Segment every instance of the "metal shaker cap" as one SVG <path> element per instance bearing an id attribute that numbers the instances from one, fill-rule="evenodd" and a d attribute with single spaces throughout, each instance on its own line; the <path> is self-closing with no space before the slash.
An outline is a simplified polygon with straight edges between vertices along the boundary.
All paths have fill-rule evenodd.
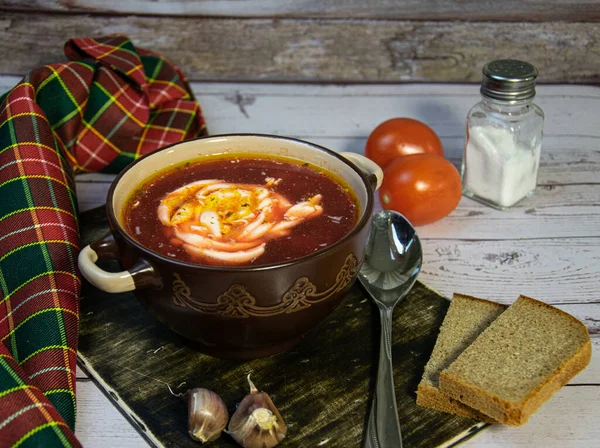
<path id="1" fill-rule="evenodd" d="M 515 60 L 506 59 L 493 61 L 484 66 L 481 90 L 481 94 L 485 97 L 490 99 L 506 101 L 519 101 L 533 98 L 535 95 L 535 85 L 538 72 L 534 66 L 526 62 Z"/>

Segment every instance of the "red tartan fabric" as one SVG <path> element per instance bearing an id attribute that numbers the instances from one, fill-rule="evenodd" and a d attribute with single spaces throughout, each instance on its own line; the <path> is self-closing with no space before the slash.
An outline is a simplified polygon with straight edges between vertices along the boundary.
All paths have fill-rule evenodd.
<path id="1" fill-rule="evenodd" d="M 0 98 L 0 265 L 0 386 L 0 446 L 79 446 L 74 436 L 76 368 L 80 282 L 76 263 L 79 246 L 74 172 L 95 171 L 118 171 L 139 156 L 163 146 L 205 133 L 204 121 L 183 74 L 159 55 L 135 47 L 125 36 L 109 36 L 97 39 L 72 39 L 66 43 L 65 52 L 72 62 L 49 65 L 34 70 L 6 95 Z"/>

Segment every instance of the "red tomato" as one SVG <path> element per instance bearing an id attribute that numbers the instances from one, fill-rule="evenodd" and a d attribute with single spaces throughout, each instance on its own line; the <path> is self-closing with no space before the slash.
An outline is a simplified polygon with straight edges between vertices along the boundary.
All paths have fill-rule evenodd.
<path id="1" fill-rule="evenodd" d="M 409 118 L 393 118 L 382 123 L 376 127 L 368 137 L 365 149 L 365 155 L 383 168 L 394 159 L 401 156 L 425 153 L 435 154 L 443 157 L 444 153 L 442 144 L 436 133 L 428 126 L 420 121 Z"/>
<path id="2" fill-rule="evenodd" d="M 391 209 L 400 212 L 414 225 L 424 225 L 441 219 L 451 213 L 459 203 L 462 193 L 461 179 L 458 170 L 448 161 L 442 157 L 432 154 L 418 154 L 395 159 L 385 168 L 383 182 L 379 191 L 379 197 L 383 209 Z"/>

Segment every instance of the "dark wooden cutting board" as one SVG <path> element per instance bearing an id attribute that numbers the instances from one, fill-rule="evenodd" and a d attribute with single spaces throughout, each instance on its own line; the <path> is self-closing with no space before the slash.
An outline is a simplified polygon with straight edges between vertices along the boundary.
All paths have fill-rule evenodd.
<path id="1" fill-rule="evenodd" d="M 205 387 L 221 395 L 231 414 L 248 391 L 246 376 L 250 373 L 258 388 L 269 393 L 288 426 L 287 436 L 279 447 L 333 447 L 348 448 L 361 446 L 368 411 L 373 394 L 377 360 L 379 327 L 377 310 L 357 283 L 334 313 L 306 336 L 300 344 L 290 351 L 269 357 L 250 361 L 222 360 L 198 353 L 191 344 L 158 322 L 139 304 L 131 293 L 105 294 L 86 284 L 82 297 L 79 348 L 79 364 L 149 442 L 158 447 L 198 447 L 187 433 L 187 412 L 184 402 L 170 394 L 167 384 L 179 392 L 195 387 Z M 449 304 L 447 300 L 421 283 L 417 283 L 410 294 L 395 310 L 393 330 L 393 354 L 396 394 L 405 448 L 449 446 L 464 440 L 483 428 L 485 424 L 420 407 L 415 404 L 415 392 Z M 90 243 L 109 230 L 103 207 L 81 214 L 82 245 Z M 219 440 L 205 445 L 209 447 L 238 447 L 228 435 L 223 434 Z"/>

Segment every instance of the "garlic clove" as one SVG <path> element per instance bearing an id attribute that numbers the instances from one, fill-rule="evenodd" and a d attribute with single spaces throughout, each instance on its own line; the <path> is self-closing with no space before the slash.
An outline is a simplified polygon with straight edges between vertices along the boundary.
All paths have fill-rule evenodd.
<path id="1" fill-rule="evenodd" d="M 250 394 L 245 397 L 239 405 L 232 417 L 226 432 L 232 436 L 243 448 L 270 448 L 276 446 L 286 435 L 287 428 L 283 419 L 267 393 L 258 391 L 248 375 L 248 380 L 250 387 Z"/>
<path id="2" fill-rule="evenodd" d="M 191 438 L 203 443 L 216 440 L 225 428 L 229 419 L 229 414 L 225 404 L 219 395 L 212 391 L 202 388 L 196 388 L 189 391 L 185 394 L 188 404 L 188 430 Z"/>

